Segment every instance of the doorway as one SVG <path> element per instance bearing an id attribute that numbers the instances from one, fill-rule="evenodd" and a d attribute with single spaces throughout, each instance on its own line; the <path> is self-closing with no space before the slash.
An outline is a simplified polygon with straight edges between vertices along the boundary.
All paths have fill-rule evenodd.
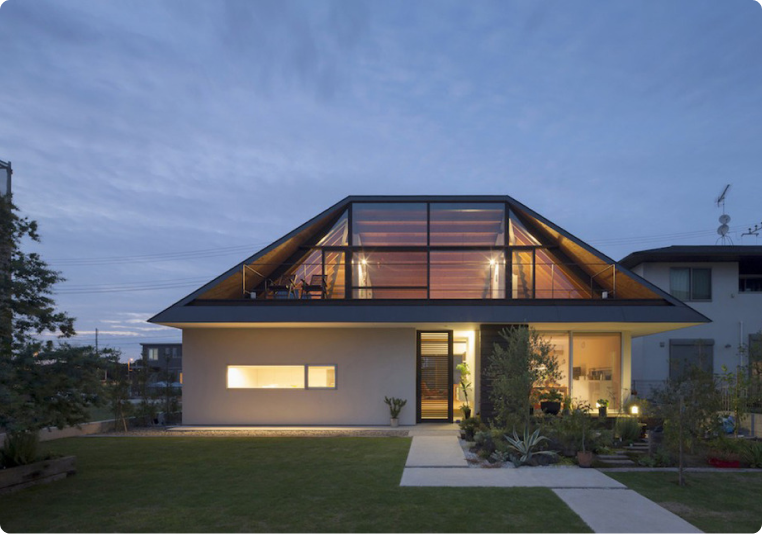
<path id="1" fill-rule="evenodd" d="M 418 331 L 417 336 L 417 422 L 453 422 L 453 331 L 438 331 L 422 332 Z"/>

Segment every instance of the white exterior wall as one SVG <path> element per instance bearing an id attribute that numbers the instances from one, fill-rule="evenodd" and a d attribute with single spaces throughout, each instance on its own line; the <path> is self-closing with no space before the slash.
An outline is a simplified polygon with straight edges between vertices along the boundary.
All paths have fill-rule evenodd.
<path id="1" fill-rule="evenodd" d="M 183 425 L 389 425 L 389 408 L 384 402 L 384 396 L 408 399 L 401 413 L 400 424 L 415 425 L 416 399 L 416 328 L 247 328 L 190 328 L 183 330 L 184 385 L 183 392 Z M 336 390 L 262 389 L 227 389 L 227 365 L 337 364 Z"/>
<path id="2" fill-rule="evenodd" d="M 749 335 L 762 330 L 762 293 L 738 293 L 739 270 L 737 262 L 725 262 L 707 263 L 693 262 L 681 263 L 642 263 L 633 270 L 665 291 L 670 292 L 670 267 L 708 267 L 712 269 L 712 300 L 708 302 L 685 302 L 714 322 L 670 332 L 633 339 L 632 380 L 666 380 L 669 375 L 669 339 L 714 339 L 714 373 L 721 373 L 723 364 L 732 370 L 741 362 L 738 350 L 739 345 L 748 343 Z"/>

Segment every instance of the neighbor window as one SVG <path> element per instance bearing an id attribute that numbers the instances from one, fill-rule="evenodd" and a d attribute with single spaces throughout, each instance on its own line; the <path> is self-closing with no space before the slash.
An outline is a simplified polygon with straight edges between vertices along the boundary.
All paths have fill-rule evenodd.
<path id="1" fill-rule="evenodd" d="M 336 389 L 336 365 L 236 365 L 227 367 L 227 386 L 231 389 L 308 389 L 313 388 Z"/>
<path id="2" fill-rule="evenodd" d="M 711 300 L 711 269 L 707 268 L 670 268 L 670 293 L 675 297 L 682 300 Z"/>
<path id="3" fill-rule="evenodd" d="M 158 348 L 149 348 L 148 351 L 148 359 L 151 360 L 158 360 L 159 351 Z"/>

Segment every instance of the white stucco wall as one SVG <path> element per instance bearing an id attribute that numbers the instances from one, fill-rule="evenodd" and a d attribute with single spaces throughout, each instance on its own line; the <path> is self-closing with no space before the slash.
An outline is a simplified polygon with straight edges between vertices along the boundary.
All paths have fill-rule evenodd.
<path id="1" fill-rule="evenodd" d="M 669 377 L 669 339 L 714 339 L 714 373 L 720 373 L 723 365 L 733 368 L 740 363 L 738 348 L 740 343 L 748 343 L 749 335 L 762 330 L 762 293 L 738 293 L 738 264 L 734 262 L 717 263 L 647 263 L 639 265 L 634 271 L 664 290 L 670 292 L 670 267 L 708 267 L 712 269 L 712 300 L 708 302 L 686 302 L 690 306 L 711 319 L 712 323 L 654 335 L 633 339 L 632 380 L 663 380 Z"/>
<path id="2" fill-rule="evenodd" d="M 389 409 L 383 401 L 385 395 L 408 399 L 399 419 L 402 425 L 415 424 L 416 389 L 416 332 L 414 328 L 280 328 L 190 328 L 183 330 L 183 423 L 193 425 L 389 425 Z M 227 365 L 337 364 L 337 388 L 333 390 L 254 389 L 227 389 Z"/>

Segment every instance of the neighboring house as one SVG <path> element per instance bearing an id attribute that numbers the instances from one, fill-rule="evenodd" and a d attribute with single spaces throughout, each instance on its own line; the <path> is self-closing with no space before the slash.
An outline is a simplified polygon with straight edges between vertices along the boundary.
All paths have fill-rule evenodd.
<path id="1" fill-rule="evenodd" d="M 607 398 L 616 412 L 630 391 L 631 338 L 708 322 L 706 317 L 626 269 L 530 209 L 507 196 L 426 196 L 418 197 L 348 197 L 149 320 L 182 329 L 184 354 L 183 424 L 389 424 L 384 395 L 409 401 L 401 416 L 401 424 L 458 419 L 464 399 L 458 390 L 457 364 L 465 360 L 473 371 L 472 406 L 485 417 L 491 416 L 490 385 L 485 374 L 499 330 L 509 325 L 529 325 L 548 336 L 564 369 L 559 389 L 575 398 L 594 404 L 600 398 Z"/>
<path id="2" fill-rule="evenodd" d="M 723 366 L 734 372 L 739 365 L 749 365 L 748 347 L 759 350 L 762 328 L 762 246 L 672 246 L 664 248 L 635 252 L 622 259 L 620 263 L 711 319 L 711 323 L 692 327 L 684 330 L 647 336 L 633 341 L 632 371 L 633 387 L 644 394 L 667 379 L 680 377 L 690 365 L 695 365 L 714 373 L 721 373 Z"/>
<path id="3" fill-rule="evenodd" d="M 136 362 L 136 368 L 142 367 L 143 361 L 156 374 L 164 375 L 169 374 L 173 381 L 182 382 L 182 373 L 183 369 L 182 358 L 182 343 L 141 343 L 142 350 L 141 351 L 142 361 Z"/>

